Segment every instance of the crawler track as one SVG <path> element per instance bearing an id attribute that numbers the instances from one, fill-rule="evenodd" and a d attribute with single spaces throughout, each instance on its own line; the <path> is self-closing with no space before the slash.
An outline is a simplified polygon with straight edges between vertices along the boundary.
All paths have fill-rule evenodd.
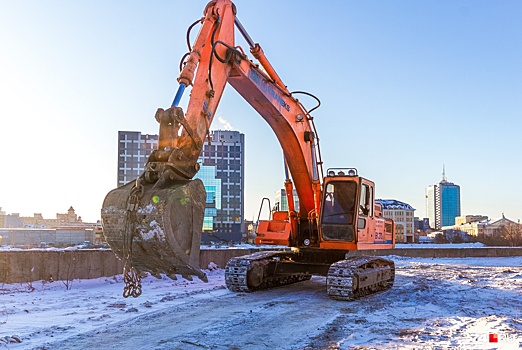
<path id="1" fill-rule="evenodd" d="M 395 269 L 393 261 L 369 256 L 371 257 L 355 257 L 337 262 L 332 264 L 328 272 L 327 281 L 327 293 L 330 298 L 338 300 L 351 301 L 368 295 L 377 293 L 392 288 L 394 281 Z"/>
<path id="2" fill-rule="evenodd" d="M 279 260 L 288 258 L 289 254 L 286 252 L 268 251 L 266 252 L 259 252 L 249 255 L 237 257 L 230 260 L 225 269 L 225 282 L 228 289 L 235 292 L 250 292 L 277 287 L 311 279 L 311 274 L 302 273 L 286 274 L 280 274 L 275 271 Z"/>
<path id="3" fill-rule="evenodd" d="M 225 282 L 228 289 L 235 292 L 250 292 L 278 287 L 310 279 L 312 274 L 327 275 L 327 295 L 333 299 L 350 301 L 389 289 L 393 286 L 395 270 L 393 261 L 371 256 L 353 257 L 324 265 L 326 269 L 313 269 L 313 262 L 303 260 L 301 256 L 292 252 L 266 251 L 234 258 L 229 261 L 225 269 Z"/>

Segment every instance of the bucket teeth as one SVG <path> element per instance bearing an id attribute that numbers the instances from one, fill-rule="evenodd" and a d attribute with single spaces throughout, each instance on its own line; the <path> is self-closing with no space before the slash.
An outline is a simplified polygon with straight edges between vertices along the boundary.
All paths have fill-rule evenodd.
<path id="1" fill-rule="evenodd" d="M 156 277 L 161 278 L 162 272 L 170 277 L 179 274 L 188 279 L 195 276 L 202 280 L 207 281 L 206 275 L 199 269 L 199 259 L 200 245 L 206 197 L 206 193 L 201 179 L 174 182 L 162 188 L 149 184 L 143 185 L 139 192 L 134 181 L 113 190 L 106 196 L 101 213 L 105 238 L 118 258 L 123 261 L 126 268 L 134 268 L 138 273 L 149 272 Z M 135 196 L 138 191 L 139 197 Z"/>
<path id="2" fill-rule="evenodd" d="M 192 276 L 184 274 L 182 274 L 182 277 L 187 280 L 191 281 L 193 280 Z"/>

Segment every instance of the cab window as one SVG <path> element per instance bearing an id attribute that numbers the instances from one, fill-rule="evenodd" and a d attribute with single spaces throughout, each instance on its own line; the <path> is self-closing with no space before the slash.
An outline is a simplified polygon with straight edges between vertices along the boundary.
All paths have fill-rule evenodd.
<path id="1" fill-rule="evenodd" d="M 355 206 L 357 193 L 357 184 L 352 181 L 340 181 L 338 182 L 332 182 L 328 183 L 325 190 L 325 194 L 323 208 L 322 222 L 329 224 L 353 224 L 353 218 L 355 210 Z"/>
<path id="2" fill-rule="evenodd" d="M 363 184 L 361 187 L 360 197 L 359 210 L 359 215 L 368 216 L 373 216 L 373 187 L 372 187 L 367 184 Z"/>

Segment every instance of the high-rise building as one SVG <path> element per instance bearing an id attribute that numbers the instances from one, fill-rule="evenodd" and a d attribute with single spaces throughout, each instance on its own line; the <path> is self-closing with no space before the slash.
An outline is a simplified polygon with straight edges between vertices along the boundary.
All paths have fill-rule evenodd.
<path id="1" fill-rule="evenodd" d="M 199 159 L 203 166 L 214 166 L 216 169 L 215 179 L 221 180 L 221 208 L 216 208 L 216 215 L 213 220 L 213 235 L 218 239 L 226 241 L 241 241 L 244 229 L 243 225 L 244 209 L 244 134 L 237 131 L 221 130 L 210 131 L 209 138 L 210 142 L 205 142 L 202 152 Z M 206 187 L 205 179 L 202 179 Z M 205 240 L 205 233 L 202 238 Z"/>
<path id="2" fill-rule="evenodd" d="M 455 218 L 461 215 L 460 198 L 460 186 L 447 181 L 444 169 L 443 172 L 443 179 L 437 184 L 428 186 L 426 189 L 426 200 L 427 216 L 431 225 L 436 229 L 439 230 L 444 226 L 450 226 L 455 224 Z"/>
<path id="3" fill-rule="evenodd" d="M 129 131 L 118 131 L 118 171 L 117 186 L 123 185 L 139 177 L 145 168 L 145 164 L 149 156 L 154 149 L 157 148 L 158 140 L 158 135 L 154 135 L 142 134 L 141 132 Z"/>
<path id="4" fill-rule="evenodd" d="M 206 191 L 206 201 L 203 225 L 203 241 L 208 241 L 206 236 L 213 234 L 214 228 L 214 222 L 217 215 L 217 210 L 221 210 L 221 205 L 222 193 L 221 195 L 222 184 L 221 179 L 216 178 L 216 166 L 207 166 L 203 165 L 194 177 L 202 180 Z"/>
<path id="5" fill-rule="evenodd" d="M 244 206 L 244 134 L 237 131 L 217 130 L 210 131 L 208 140 L 204 145 L 199 160 L 201 167 L 195 178 L 200 178 L 203 182 L 207 193 L 202 242 L 217 241 L 242 241 L 242 232 L 246 230 L 243 226 Z M 119 131 L 118 156 L 118 187 L 137 178 L 144 171 L 146 162 L 150 153 L 158 146 L 158 135 L 147 135 L 140 132 Z"/>
<path id="6" fill-rule="evenodd" d="M 275 192 L 275 201 L 274 205 L 272 209 L 276 210 L 277 211 L 288 211 L 288 202 L 287 198 L 286 191 L 285 189 L 281 189 Z M 298 198 L 296 190 L 294 188 L 293 192 L 293 196 L 295 208 L 296 209 L 294 210 L 298 212 L 299 208 L 299 198 Z"/>

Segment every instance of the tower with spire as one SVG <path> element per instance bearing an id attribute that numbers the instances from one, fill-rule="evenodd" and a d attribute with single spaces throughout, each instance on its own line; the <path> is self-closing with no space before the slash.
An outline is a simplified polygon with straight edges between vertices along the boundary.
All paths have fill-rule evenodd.
<path id="1" fill-rule="evenodd" d="M 460 186 L 448 181 L 446 177 L 445 166 L 443 163 L 442 180 L 437 184 L 431 185 L 426 188 L 426 203 L 427 215 L 431 227 L 438 230 L 445 226 L 450 226 L 455 224 L 455 218 L 461 215 L 460 194 Z"/>

